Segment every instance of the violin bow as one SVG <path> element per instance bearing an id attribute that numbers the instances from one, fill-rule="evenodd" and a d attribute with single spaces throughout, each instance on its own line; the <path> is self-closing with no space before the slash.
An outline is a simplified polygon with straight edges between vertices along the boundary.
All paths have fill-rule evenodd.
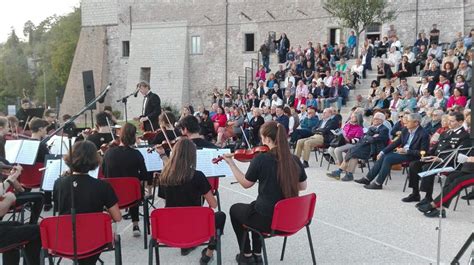
<path id="1" fill-rule="evenodd" d="M 108 127 L 110 131 L 110 133 L 112 137 L 113 141 L 115 141 L 115 136 L 113 132 L 112 131 L 111 125 L 109 120 L 108 116 L 106 116 L 106 120 Z"/>
<path id="2" fill-rule="evenodd" d="M 246 135 L 242 126 L 240 126 L 241 131 L 244 139 L 248 147 L 248 148 L 252 148 L 251 147 Z"/>
<path id="3" fill-rule="evenodd" d="M 171 142 L 168 137 L 166 133 L 166 131 L 164 127 L 160 126 L 161 129 L 166 141 L 168 144 L 171 150 L 172 147 Z"/>
<path id="4" fill-rule="evenodd" d="M 175 137 L 176 140 L 178 137 L 175 131 L 175 128 L 173 124 L 172 125 L 167 114 L 167 111 L 163 109 L 163 113 L 165 116 L 169 125 L 171 126 L 173 133 Z"/>

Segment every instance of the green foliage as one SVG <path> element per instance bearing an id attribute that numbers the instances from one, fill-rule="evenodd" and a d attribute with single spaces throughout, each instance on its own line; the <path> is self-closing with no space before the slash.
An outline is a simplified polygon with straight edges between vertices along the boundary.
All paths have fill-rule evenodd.
<path id="1" fill-rule="evenodd" d="M 16 97 L 23 98 L 23 88 L 29 97 L 39 105 L 43 105 L 45 100 L 44 95 L 45 86 L 47 96 L 46 101 L 49 106 L 55 107 L 56 97 L 62 95 L 67 82 L 75 51 L 81 28 L 81 16 L 80 9 L 76 8 L 73 12 L 65 16 L 58 16 L 54 15 L 47 18 L 37 25 L 35 25 L 29 20 L 25 22 L 22 34 L 27 38 L 27 41 L 21 41 L 13 30 L 5 44 L 0 44 L 0 111 L 4 111 L 7 104 L 16 104 Z"/>
<path id="2" fill-rule="evenodd" d="M 339 23 L 342 27 L 354 29 L 357 37 L 370 25 L 376 23 L 384 23 L 392 21 L 396 18 L 397 11 L 393 10 L 388 10 L 389 5 L 387 0 L 325 0 L 323 3 L 323 8 L 331 15 L 339 19 Z M 359 43 L 358 39 L 357 43 Z"/>

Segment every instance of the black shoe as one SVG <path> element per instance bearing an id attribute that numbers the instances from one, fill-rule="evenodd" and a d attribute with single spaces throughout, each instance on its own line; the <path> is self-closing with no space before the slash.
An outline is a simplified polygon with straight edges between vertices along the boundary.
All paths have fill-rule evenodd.
<path id="1" fill-rule="evenodd" d="M 52 209 L 52 205 L 50 204 L 46 204 L 43 206 L 43 210 L 46 212 L 50 211 Z"/>
<path id="2" fill-rule="evenodd" d="M 141 236 L 141 232 L 139 227 L 138 225 L 134 225 L 133 228 L 133 237 L 139 237 Z"/>
<path id="3" fill-rule="evenodd" d="M 416 202 L 420 201 L 420 195 L 418 194 L 412 194 L 414 193 L 410 194 L 406 197 L 402 199 L 402 202 Z"/>
<path id="4" fill-rule="evenodd" d="M 308 168 L 309 166 L 308 162 L 307 161 L 303 161 L 303 166 L 304 168 Z"/>
<path id="5" fill-rule="evenodd" d="M 432 203 L 426 203 L 428 204 L 423 204 L 418 207 L 418 210 L 424 213 L 428 212 L 434 209 L 434 207 L 430 204 Z"/>
<path id="6" fill-rule="evenodd" d="M 369 189 L 378 190 L 382 189 L 382 185 L 377 184 L 374 182 L 372 182 L 372 183 L 364 185 L 364 188 Z"/>
<path id="7" fill-rule="evenodd" d="M 131 220 L 131 216 L 130 213 L 127 213 L 121 217 L 125 220 Z"/>
<path id="8" fill-rule="evenodd" d="M 182 256 L 186 256 L 195 249 L 198 247 L 192 247 L 190 248 L 181 248 L 181 254 Z"/>
<path id="9" fill-rule="evenodd" d="M 425 216 L 427 217 L 434 218 L 439 217 L 440 213 L 441 212 L 437 209 L 435 208 L 430 211 L 424 213 Z M 442 218 L 446 218 L 446 213 L 444 209 L 443 209 L 441 213 Z"/>
<path id="10" fill-rule="evenodd" d="M 256 265 L 260 265 L 264 263 L 263 262 L 262 255 L 258 255 L 254 254 L 253 255 L 255 262 Z"/>
<path id="11" fill-rule="evenodd" d="M 205 248 L 201 251 L 200 265 L 204 265 L 209 263 L 213 258 L 213 256 L 210 257 L 206 255 L 207 249 L 208 249 L 207 247 Z"/>
<path id="12" fill-rule="evenodd" d="M 357 179 L 353 181 L 360 184 L 362 184 L 366 185 L 370 184 L 370 181 L 369 180 L 365 178 L 360 178 L 362 179 Z"/>
<path id="13" fill-rule="evenodd" d="M 461 198 L 464 200 L 474 200 L 474 191 L 472 191 L 466 195 L 462 196 Z"/>
<path id="14" fill-rule="evenodd" d="M 255 260 L 253 255 L 249 257 L 244 256 L 244 255 L 240 253 L 236 255 L 236 260 L 239 265 L 253 265 L 255 264 Z"/>
<path id="15" fill-rule="evenodd" d="M 420 207 L 422 205 L 431 203 L 432 200 L 425 198 L 423 199 L 419 202 L 416 204 L 415 205 L 416 208 Z"/>

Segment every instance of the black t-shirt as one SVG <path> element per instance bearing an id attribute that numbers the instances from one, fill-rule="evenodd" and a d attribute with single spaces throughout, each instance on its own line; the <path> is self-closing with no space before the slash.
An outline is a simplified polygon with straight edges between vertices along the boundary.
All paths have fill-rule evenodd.
<path id="1" fill-rule="evenodd" d="M 276 156 L 270 152 L 257 155 L 250 163 L 249 167 L 245 175 L 245 177 L 248 181 L 255 182 L 259 181 L 258 188 L 258 196 L 255 205 L 255 210 L 260 214 L 264 216 L 273 216 L 274 207 L 276 203 L 284 198 L 277 177 L 277 163 Z M 306 180 L 307 176 L 303 167 L 303 166 L 297 156 L 292 156 L 293 158 L 298 164 L 300 168 L 300 172 L 299 181 L 302 182 Z"/>
<path id="2" fill-rule="evenodd" d="M 158 132 L 160 133 L 157 133 L 153 140 L 149 143 L 154 145 L 158 144 L 162 144 L 166 139 L 162 131 Z M 181 133 L 178 131 L 180 130 L 175 129 L 173 134 L 173 130 L 166 130 L 166 135 L 170 141 L 175 139 L 176 137 L 177 136 L 181 136 Z M 176 133 L 176 136 L 175 135 Z"/>
<path id="3" fill-rule="evenodd" d="M 218 147 L 210 142 L 204 139 L 200 138 L 193 138 L 195 139 L 190 139 L 193 141 L 197 148 L 213 148 L 217 149 Z"/>
<path id="4" fill-rule="evenodd" d="M 201 197 L 210 191 L 211 187 L 207 179 L 204 174 L 200 171 L 196 170 L 192 179 L 185 183 L 180 185 L 174 186 L 161 186 L 166 198 L 166 207 L 173 207 L 196 206 L 201 206 Z"/>
<path id="5" fill-rule="evenodd" d="M 112 147 L 107 150 L 104 156 L 102 167 L 103 172 L 106 177 L 136 177 L 142 180 L 148 180 L 147 171 L 143 156 L 139 151 L 130 147 L 122 146 Z"/>
<path id="6" fill-rule="evenodd" d="M 103 212 L 104 208 L 108 209 L 115 205 L 118 201 L 116 194 L 110 185 L 103 181 L 93 178 L 88 175 L 75 175 L 71 176 L 61 177 L 54 184 L 53 194 L 54 206 L 59 215 L 70 214 L 71 204 L 71 181 L 73 181 L 74 191 L 75 208 L 77 213 L 86 213 Z"/>
<path id="7" fill-rule="evenodd" d="M 92 142 L 96 145 L 97 149 L 99 150 L 102 144 L 109 144 L 113 139 L 111 134 L 109 133 L 96 133 L 87 137 L 86 140 L 88 140 Z"/>

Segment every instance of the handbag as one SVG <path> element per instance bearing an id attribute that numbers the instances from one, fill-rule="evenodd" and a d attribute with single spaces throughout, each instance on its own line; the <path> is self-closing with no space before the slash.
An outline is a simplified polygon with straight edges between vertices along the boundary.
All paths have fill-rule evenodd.
<path id="1" fill-rule="evenodd" d="M 338 134 L 340 135 L 335 136 L 331 141 L 329 144 L 330 147 L 334 147 L 334 148 L 345 145 L 346 143 L 346 141 L 343 135 L 342 134 Z"/>

